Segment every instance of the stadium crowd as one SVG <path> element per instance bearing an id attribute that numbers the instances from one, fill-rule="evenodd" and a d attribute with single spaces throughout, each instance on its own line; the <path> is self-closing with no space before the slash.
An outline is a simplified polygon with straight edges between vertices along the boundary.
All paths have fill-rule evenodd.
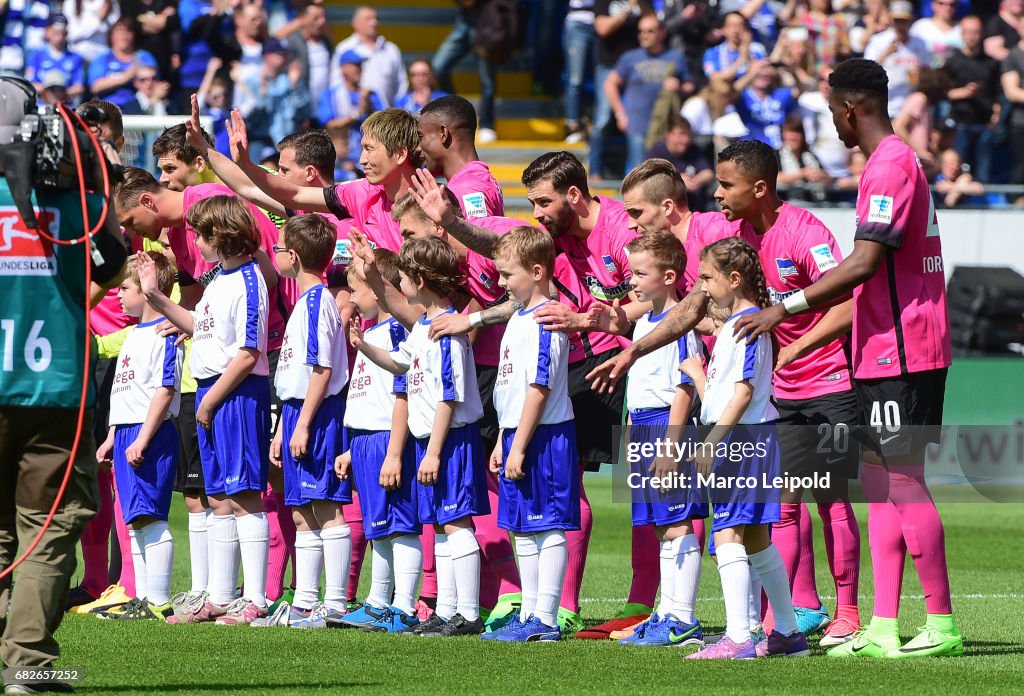
<path id="1" fill-rule="evenodd" d="M 1018 30 L 1024 11 L 1022 0 L 924 0 L 916 4 L 903 0 L 725 0 L 719 3 L 694 0 L 540 0 L 520 4 L 523 15 L 522 60 L 533 64 L 534 91 L 563 99 L 567 143 L 588 140 L 591 179 L 618 179 L 648 155 L 667 156 L 687 178 L 695 208 L 709 208 L 710 159 L 731 140 L 749 136 L 768 143 L 782 154 L 786 196 L 812 201 L 852 203 L 863 159 L 842 146 L 832 125 L 823 88 L 835 61 L 857 55 L 880 61 L 890 78 L 890 112 L 896 127 L 922 160 L 940 206 L 1004 204 L 1024 200 L 1020 194 L 986 194 L 985 184 L 1024 184 L 1024 50 Z M 339 153 L 335 174 L 340 181 L 359 176 L 359 126 L 371 112 L 394 105 L 415 114 L 431 99 L 454 90 L 451 73 L 458 60 L 472 49 L 485 3 L 461 3 L 452 31 L 430 60 L 405 61 L 372 7 L 355 10 L 350 37 L 333 46 L 322 3 L 221 0 L 11 0 L 5 4 L 0 71 L 26 75 L 46 102 L 78 102 L 90 96 L 110 101 L 129 114 L 182 113 L 192 92 L 199 95 L 201 113 L 212 117 L 217 148 L 227 155 L 226 115 L 234 107 L 247 119 L 256 157 L 274 157 L 274 144 L 287 134 L 308 126 L 327 128 Z M 480 58 L 480 143 L 496 139 L 494 99 L 500 90 L 498 62 Z M 606 154 L 624 142 L 626 162 Z"/>

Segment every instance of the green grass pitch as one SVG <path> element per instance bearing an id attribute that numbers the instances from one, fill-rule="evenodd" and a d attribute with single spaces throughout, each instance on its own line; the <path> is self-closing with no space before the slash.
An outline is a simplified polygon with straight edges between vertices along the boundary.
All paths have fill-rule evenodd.
<path id="1" fill-rule="evenodd" d="M 939 507 L 944 519 L 954 607 L 967 645 L 965 657 L 903 661 L 839 660 L 823 657 L 814 640 L 812 658 L 723 663 L 687 663 L 679 650 L 627 648 L 606 642 L 568 640 L 561 644 L 493 645 L 471 638 L 440 640 L 368 634 L 352 630 L 305 631 L 202 625 L 129 624 L 68 615 L 57 635 L 64 653 L 58 667 L 82 667 L 86 678 L 75 686 L 80 693 L 287 694 L 323 693 L 436 694 L 555 694 L 596 693 L 623 694 L 863 694 L 1024 694 L 1024 541 L 1018 531 L 1024 527 L 1024 506 L 1004 504 L 946 504 Z M 595 525 L 583 590 L 583 614 L 589 624 L 614 615 L 628 590 L 630 535 L 629 506 L 611 503 L 611 477 L 588 475 L 587 487 L 594 510 Z M 716 631 L 725 623 L 718 573 L 710 559 L 705 561 L 697 612 L 705 627 Z M 908 560 L 900 629 L 906 641 L 925 620 L 920 586 Z M 187 517 L 178 498 L 171 517 L 176 546 L 175 589 L 188 589 Z M 867 539 L 866 508 L 857 506 L 862 533 L 861 617 L 870 615 L 872 582 Z M 825 560 L 819 520 L 815 516 L 818 585 L 828 607 L 834 610 L 834 590 Z M 364 565 L 362 592 L 368 583 L 369 561 Z"/>

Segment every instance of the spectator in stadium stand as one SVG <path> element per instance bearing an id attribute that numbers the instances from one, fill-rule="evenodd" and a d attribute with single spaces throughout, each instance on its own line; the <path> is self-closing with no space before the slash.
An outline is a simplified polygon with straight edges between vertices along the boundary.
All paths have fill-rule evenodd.
<path id="1" fill-rule="evenodd" d="M 180 87 L 187 92 L 197 90 L 201 84 L 211 59 L 215 57 L 211 46 L 207 39 L 212 36 L 216 42 L 220 33 L 231 31 L 228 16 L 232 0 L 178 0 L 178 10 L 182 36 L 181 60 L 182 64 L 179 73 Z"/>
<path id="2" fill-rule="evenodd" d="M 429 61 L 424 59 L 417 59 L 410 64 L 408 72 L 410 86 L 409 91 L 399 97 L 394 106 L 406 111 L 413 115 L 417 115 L 427 103 L 448 94 L 443 91 L 435 88 L 435 78 L 432 67 Z"/>
<path id="3" fill-rule="evenodd" d="M 267 14 L 260 3 L 250 3 L 239 6 L 233 14 L 233 32 L 229 34 L 215 34 L 208 36 L 207 40 L 217 57 L 230 68 L 230 77 L 237 87 L 233 96 L 233 106 L 247 119 L 256 106 L 256 94 L 242 87 L 259 81 L 264 68 L 264 46 L 268 39 Z"/>
<path id="4" fill-rule="evenodd" d="M 782 128 L 782 147 L 779 151 L 780 167 L 778 183 L 787 187 L 786 200 L 807 200 L 819 202 L 825 200 L 825 188 L 833 182 L 818 159 L 808 146 L 804 131 L 803 122 L 799 114 L 787 118 Z"/>
<path id="5" fill-rule="evenodd" d="M 814 90 L 801 94 L 798 101 L 804 120 L 804 132 L 811 149 L 829 176 L 835 179 L 849 176 L 848 164 L 850 159 L 850 151 L 843 143 L 836 130 L 828 103 L 827 89 L 829 75 L 833 70 L 826 66 L 817 71 L 817 84 Z"/>
<path id="6" fill-rule="evenodd" d="M 1012 48 L 1016 46 L 1021 39 L 1018 29 L 1021 21 L 1024 17 L 1024 0 L 1003 0 L 1000 6 L 998 14 L 990 18 L 985 25 L 983 47 L 986 54 L 1000 62 L 1006 60 Z"/>
<path id="7" fill-rule="evenodd" d="M 613 120 L 611 107 L 605 91 L 602 87 L 620 57 L 626 52 L 639 46 L 637 27 L 642 13 L 652 14 L 653 9 L 647 0 L 594 0 L 594 28 L 597 39 L 597 61 L 594 74 L 595 98 L 589 156 L 589 175 L 592 180 L 602 179 L 604 171 L 604 153 Z"/>
<path id="8" fill-rule="evenodd" d="M 963 46 L 962 29 L 956 20 L 957 6 L 957 0 L 931 0 L 930 4 L 935 15 L 917 20 L 912 26 L 910 31 L 911 35 L 923 40 L 934 57 L 933 61 L 941 65 L 948 59 L 952 52 Z"/>
<path id="9" fill-rule="evenodd" d="M 45 46 L 44 30 L 50 11 L 48 3 L 43 0 L 7 0 L 6 4 L 0 2 L 0 72 L 19 74 L 25 69 L 27 56 Z"/>
<path id="10" fill-rule="evenodd" d="M 809 32 L 804 26 L 787 27 L 782 33 L 769 58 L 770 62 L 784 67 L 780 75 L 783 85 L 788 87 L 797 86 L 803 91 L 816 89 L 816 74 L 819 64 L 815 57 L 814 44 L 809 41 Z"/>
<path id="11" fill-rule="evenodd" d="M 148 52 L 156 58 L 159 74 L 168 80 L 175 81 L 181 62 L 181 30 L 176 0 L 119 0 L 122 16 L 134 19 L 139 27 L 138 44 L 139 48 Z"/>
<path id="12" fill-rule="evenodd" d="M 846 18 L 843 14 L 834 13 L 831 0 L 789 0 L 780 15 L 780 20 L 784 23 L 806 28 L 813 45 L 814 53 L 818 61 L 818 65 L 833 65 L 850 53 L 849 36 Z"/>
<path id="13" fill-rule="evenodd" d="M 222 64 L 219 58 L 213 57 L 210 61 L 201 83 L 197 91 L 198 101 L 201 115 L 210 117 L 213 123 L 213 135 L 215 139 L 215 149 L 225 155 L 230 157 L 230 145 L 225 121 L 230 117 L 230 93 L 232 89 L 231 83 L 222 76 L 218 75 Z"/>
<path id="14" fill-rule="evenodd" d="M 696 141 L 702 148 L 710 145 L 714 136 L 714 122 L 727 114 L 735 113 L 734 102 L 736 95 L 732 82 L 723 80 L 711 80 L 701 91 L 684 102 L 681 111 L 681 116 L 691 124 L 693 134 Z"/>
<path id="15" fill-rule="evenodd" d="M 133 19 L 122 18 L 115 22 L 109 32 L 110 50 L 90 62 L 87 75 L 90 92 L 95 98 L 105 100 L 121 107 L 135 97 L 133 83 L 139 69 L 143 67 L 157 68 L 156 60 L 150 53 L 136 49 L 137 29 Z"/>
<path id="16" fill-rule="evenodd" d="M 304 7 L 299 17 L 299 27 L 284 38 L 302 68 L 301 79 L 308 87 L 313 104 L 318 104 L 322 94 L 329 89 L 334 66 L 331 61 L 333 47 L 328 34 L 328 28 L 325 10 L 322 5 L 311 2 Z"/>
<path id="17" fill-rule="evenodd" d="M 62 12 L 69 20 L 68 31 L 68 42 L 72 51 L 81 56 L 89 65 L 109 50 L 109 33 L 114 23 L 121 18 L 120 8 L 116 0 L 64 0 Z"/>
<path id="18" fill-rule="evenodd" d="M 861 177 L 866 165 L 866 158 L 862 152 L 858 149 L 851 150 L 848 170 L 848 174 L 834 180 L 834 187 L 840 191 L 838 201 L 852 204 L 855 203 Z"/>
<path id="19" fill-rule="evenodd" d="M 739 12 L 730 12 L 722 18 L 721 33 L 724 37 L 724 41 L 705 50 L 702 64 L 704 74 L 711 80 L 717 79 L 731 82 L 744 76 L 750 68 L 752 62 L 766 59 L 768 54 L 764 46 L 753 40 L 748 21 L 744 15 Z"/>
<path id="20" fill-rule="evenodd" d="M 695 211 L 703 211 L 708 209 L 708 186 L 714 178 L 714 173 L 704 152 L 693 144 L 693 131 L 690 123 L 681 116 L 674 115 L 670 117 L 664 140 L 655 143 L 646 154 L 646 159 L 659 158 L 664 159 L 672 163 L 679 173 L 686 186 L 689 209 Z"/>
<path id="21" fill-rule="evenodd" d="M 609 74 L 603 85 L 618 127 L 627 137 L 626 173 L 640 164 L 644 157 L 645 142 L 655 103 L 663 90 L 685 95 L 693 92 L 693 85 L 683 54 L 676 49 L 667 48 L 667 32 L 659 19 L 654 14 L 643 16 L 638 25 L 639 47 L 626 52 L 617 61 L 614 71 Z"/>
<path id="22" fill-rule="evenodd" d="M 353 49 L 342 54 L 338 71 L 342 74 L 343 82 L 322 94 L 317 109 L 317 118 L 321 126 L 333 136 L 344 137 L 347 143 L 346 151 L 354 164 L 358 162 L 362 152 L 360 127 L 367 117 L 374 112 L 384 108 L 381 97 L 364 86 L 361 79 L 365 62 L 364 58 Z"/>
<path id="23" fill-rule="evenodd" d="M 160 80 L 156 69 L 145 66 L 138 68 L 133 84 L 135 91 L 134 97 L 121 106 L 122 114 L 129 115 L 164 116 L 168 114 L 168 98 L 171 86 L 169 82 Z"/>
<path id="24" fill-rule="evenodd" d="M 706 78 L 701 71 L 702 58 L 708 35 L 715 30 L 716 17 L 707 0 L 664 0 L 663 20 L 669 33 L 669 47 L 684 51 L 688 66 L 698 88 L 703 87 L 706 83 Z M 782 5 L 776 0 L 770 0 L 765 6 Z"/>
<path id="25" fill-rule="evenodd" d="M 480 8 L 486 0 L 456 0 L 458 11 L 450 33 L 446 37 L 434 55 L 432 61 L 433 70 L 437 76 L 441 89 L 450 93 L 456 93 L 451 76 L 452 71 L 459 60 L 473 52 L 475 46 L 476 26 Z M 494 128 L 494 103 L 498 65 L 477 55 L 476 59 L 481 88 L 481 101 L 479 113 L 480 126 L 477 132 L 477 143 L 486 144 L 494 141 L 498 138 Z"/>
<path id="26" fill-rule="evenodd" d="M 41 83 L 43 87 L 38 96 L 45 105 L 54 106 L 61 103 L 69 107 L 72 103 L 72 99 L 69 95 L 65 75 L 58 71 L 51 71 L 44 75 Z"/>
<path id="27" fill-rule="evenodd" d="M 900 111 L 892 121 L 894 132 L 913 148 L 930 179 L 938 172 L 937 152 L 933 152 L 930 148 L 933 121 L 931 112 L 946 97 L 950 82 L 945 71 L 922 68 L 919 73 L 916 89 L 904 100 Z"/>
<path id="28" fill-rule="evenodd" d="M 1011 183 L 1024 186 L 1024 76 L 1024 41 L 1018 40 L 1017 44 L 1013 46 L 1002 66 L 1001 87 L 1009 105 L 1009 137 L 1012 159 Z M 1024 196 L 1017 198 L 1016 204 L 1024 203 Z"/>
<path id="29" fill-rule="evenodd" d="M 238 92 L 252 98 L 255 106 L 246 121 L 248 128 L 250 151 L 259 157 L 276 150 L 275 144 L 286 136 L 307 126 L 313 113 L 308 88 L 301 80 L 301 66 L 291 55 L 286 44 L 278 39 L 270 39 L 263 45 L 263 68 L 255 78 L 251 77 L 245 82 L 236 84 L 236 97 Z"/>
<path id="30" fill-rule="evenodd" d="M 983 52 L 982 47 L 983 28 L 981 20 L 975 16 L 967 16 L 960 22 L 964 46 L 951 54 L 944 67 L 951 80 L 952 85 L 946 96 L 950 104 L 950 116 L 957 124 L 957 135 L 954 147 L 977 179 L 986 182 L 991 181 L 991 162 L 993 153 L 995 128 L 999 120 L 1000 71 L 998 62 Z"/>
<path id="31" fill-rule="evenodd" d="M 916 37 L 910 35 L 910 28 L 914 19 L 913 6 L 908 0 L 894 0 L 889 8 L 893 26 L 889 29 L 874 36 L 865 49 L 864 57 L 882 65 L 889 77 L 889 99 L 888 110 L 890 117 L 895 117 L 900 111 L 906 97 L 912 92 L 920 69 L 931 64 L 931 56 L 924 41 Z"/>
<path id="32" fill-rule="evenodd" d="M 753 39 L 769 50 L 773 47 L 778 37 L 781 13 L 784 8 L 784 2 L 777 0 L 722 0 L 717 7 L 717 15 L 722 16 L 734 12 L 742 15 L 748 21 L 748 27 L 752 33 Z"/>
<path id="33" fill-rule="evenodd" d="M 564 98 L 566 143 L 572 144 L 583 141 L 586 137 L 582 122 L 583 106 L 583 89 L 587 76 L 594 74 L 594 61 L 596 46 L 594 0 L 569 0 L 569 6 L 564 25 L 563 47 L 566 70 L 566 86 Z"/>
<path id="34" fill-rule="evenodd" d="M 947 208 L 952 208 L 961 205 L 976 205 L 986 203 L 985 194 L 985 187 L 979 181 L 975 180 L 964 164 L 958 152 L 953 149 L 947 149 L 941 154 L 940 165 L 940 171 L 935 180 L 934 184 L 935 198 L 938 205 Z"/>
<path id="35" fill-rule="evenodd" d="M 365 58 L 361 86 L 379 95 L 385 107 L 391 106 L 399 96 L 408 90 L 408 81 L 401 51 L 395 44 L 387 40 L 380 34 L 378 14 L 375 8 L 363 6 L 355 9 L 352 20 L 353 34 L 338 44 L 332 57 L 335 64 L 340 60 L 340 56 L 347 51 L 354 50 Z M 341 82 L 341 76 L 332 72 L 331 85 L 335 86 Z"/>
<path id="36" fill-rule="evenodd" d="M 863 4 L 858 6 L 862 8 L 859 17 L 849 31 L 851 53 L 856 56 L 862 56 L 866 47 L 872 37 L 889 29 L 892 23 L 888 8 L 888 2 L 884 0 L 863 0 Z"/>
<path id="37" fill-rule="evenodd" d="M 737 113 L 744 124 L 748 128 L 750 137 L 767 143 L 777 150 L 782 147 L 781 128 L 785 120 L 797 107 L 797 99 L 800 93 L 800 87 L 779 87 L 778 69 L 766 61 L 757 61 L 751 65 L 750 71 L 736 81 L 735 87 L 740 92 L 735 103 Z"/>
<path id="38" fill-rule="evenodd" d="M 24 76 L 41 92 L 45 86 L 44 80 L 54 80 L 58 74 L 63 76 L 66 95 L 72 98 L 81 97 L 85 91 L 85 68 L 83 58 L 67 49 L 68 18 L 61 14 L 51 14 L 47 20 L 45 32 L 46 46 L 29 54 Z"/>

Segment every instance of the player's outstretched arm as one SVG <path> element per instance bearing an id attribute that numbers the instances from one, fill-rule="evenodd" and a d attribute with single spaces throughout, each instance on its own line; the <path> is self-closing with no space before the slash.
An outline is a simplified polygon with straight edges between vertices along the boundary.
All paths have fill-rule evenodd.
<path id="1" fill-rule="evenodd" d="M 432 340 L 437 341 L 446 336 L 467 334 L 474 328 L 470 315 L 458 313 L 450 313 L 441 315 L 432 319 L 429 335 Z M 522 308 L 521 304 L 510 300 L 501 304 L 476 313 L 483 325 L 495 325 L 507 323 L 516 311 Z"/>
<path id="2" fill-rule="evenodd" d="M 363 354 L 374 363 L 383 369 L 395 375 L 402 375 L 407 372 L 408 366 L 400 364 L 394 360 L 391 353 L 380 347 L 362 341 L 356 347 L 359 352 Z"/>
<path id="3" fill-rule="evenodd" d="M 592 389 L 601 393 L 614 391 L 615 386 L 637 359 L 684 336 L 688 332 L 693 330 L 705 315 L 707 310 L 707 297 L 702 288 L 692 291 L 670 310 L 653 331 L 642 339 L 634 343 L 613 358 L 600 365 L 587 375 L 586 379 L 591 382 Z"/>
<path id="4" fill-rule="evenodd" d="M 468 248 L 488 258 L 493 258 L 494 247 L 499 237 L 496 233 L 471 224 L 457 215 L 445 194 L 445 187 L 438 184 L 431 174 L 425 169 L 417 169 L 410 183 L 410 193 L 427 216 L 436 224 Z"/>
<path id="5" fill-rule="evenodd" d="M 228 125 L 228 131 L 233 157 L 238 165 L 251 182 L 285 208 L 318 212 L 331 212 L 326 202 L 323 188 L 298 186 L 290 183 L 282 177 L 271 174 L 252 162 L 249 155 L 246 127 L 243 118 L 237 110 L 233 110 Z"/>
<path id="6" fill-rule="evenodd" d="M 741 317 L 735 322 L 734 333 L 737 337 L 746 336 L 750 343 L 762 334 L 769 332 L 791 315 L 841 299 L 873 276 L 877 270 L 889 247 L 881 243 L 870 240 L 859 239 L 855 241 L 854 251 L 836 267 L 810 286 L 787 297 L 784 302 Z"/>

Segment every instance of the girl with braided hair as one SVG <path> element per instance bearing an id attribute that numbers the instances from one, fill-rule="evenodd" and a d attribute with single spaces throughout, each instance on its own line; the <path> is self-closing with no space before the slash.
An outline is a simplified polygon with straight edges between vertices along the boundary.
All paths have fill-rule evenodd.
<path id="1" fill-rule="evenodd" d="M 771 305 L 758 253 L 746 242 L 736 237 L 723 239 L 702 250 L 699 275 L 712 302 L 730 314 L 718 336 L 705 377 L 699 359 L 686 359 L 681 368 L 693 381 L 702 401 L 701 422 L 711 430 L 693 452 L 698 484 L 708 485 L 713 509 L 713 534 L 726 608 L 726 631 L 721 640 L 688 657 L 692 659 L 743 659 L 772 656 L 808 656 L 807 640 L 797 627 L 786 569 L 778 550 L 771 542 L 770 526 L 780 518 L 779 489 L 774 483 L 780 468 L 780 454 L 774 422 L 778 414 L 772 402 L 773 353 L 770 336 L 764 335 L 749 343 L 734 336 L 733 326 L 739 317 Z M 760 578 L 775 616 L 775 629 L 764 639 L 752 635 L 748 607 L 753 568 Z"/>

